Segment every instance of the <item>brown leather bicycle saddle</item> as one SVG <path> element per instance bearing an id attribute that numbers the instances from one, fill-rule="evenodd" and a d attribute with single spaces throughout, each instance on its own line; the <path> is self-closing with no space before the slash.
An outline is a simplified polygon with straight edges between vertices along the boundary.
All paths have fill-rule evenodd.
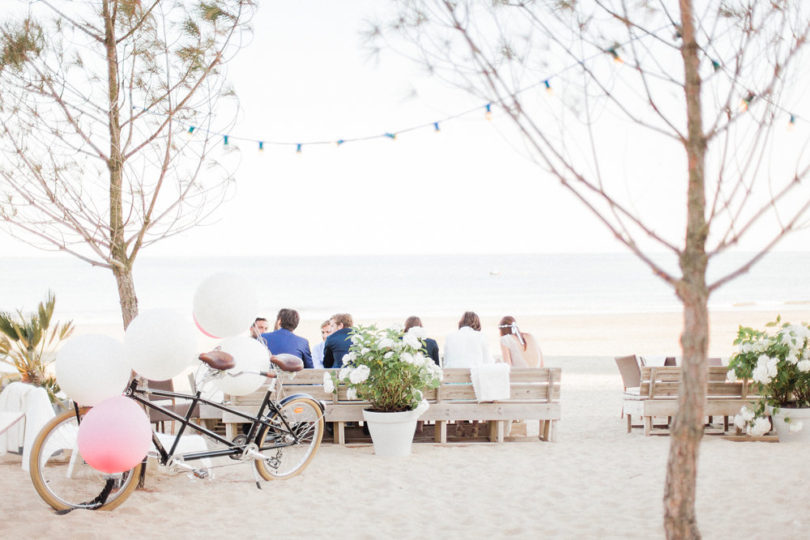
<path id="1" fill-rule="evenodd" d="M 304 367 L 303 360 L 299 357 L 289 354 L 281 353 L 283 354 L 271 355 L 271 362 L 280 368 L 282 371 L 293 372 L 301 371 Z"/>
<path id="2" fill-rule="evenodd" d="M 214 369 L 223 371 L 235 367 L 235 362 L 233 356 L 226 352 L 219 350 L 213 350 L 199 355 L 199 359 L 207 364 Z"/>

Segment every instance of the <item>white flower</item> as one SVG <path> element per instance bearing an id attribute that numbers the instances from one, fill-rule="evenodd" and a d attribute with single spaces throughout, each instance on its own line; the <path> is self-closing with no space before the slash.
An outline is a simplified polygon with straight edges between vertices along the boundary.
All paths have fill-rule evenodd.
<path id="1" fill-rule="evenodd" d="M 353 387 L 349 387 L 347 390 L 346 394 L 346 398 L 349 400 L 357 400 L 358 398 L 356 389 Z"/>
<path id="2" fill-rule="evenodd" d="M 424 366 L 426 362 L 426 358 L 424 354 L 420 352 L 417 352 L 414 356 L 414 364 L 417 366 Z"/>
<path id="3" fill-rule="evenodd" d="M 329 373 L 324 373 L 323 384 L 324 391 L 328 393 L 333 393 L 335 388 L 334 387 L 333 379 Z"/>
<path id="4" fill-rule="evenodd" d="M 752 379 L 756 382 L 767 384 L 771 381 L 772 377 L 768 375 L 768 371 L 766 366 L 758 366 L 752 371 Z"/>
<path id="5" fill-rule="evenodd" d="M 768 343 L 766 339 L 762 339 L 757 341 L 757 342 L 753 344 L 752 349 L 753 351 L 758 353 L 762 353 L 766 351 L 768 347 Z"/>
<path id="6" fill-rule="evenodd" d="M 727 373 L 726 380 L 729 382 L 734 382 L 738 379 L 737 378 L 735 371 L 731 368 Z"/>
<path id="7" fill-rule="evenodd" d="M 338 373 L 338 379 L 342 381 L 344 381 L 348 380 L 350 374 L 353 368 L 349 366 L 343 366 Z"/>
<path id="8" fill-rule="evenodd" d="M 761 436 L 770 431 L 770 421 L 766 418 L 759 417 L 754 420 L 749 426 L 747 430 L 747 434 L 753 436 Z"/>
<path id="9" fill-rule="evenodd" d="M 734 417 L 734 425 L 741 430 L 744 430 L 746 427 L 746 421 L 741 414 L 739 414 Z"/>
<path id="10" fill-rule="evenodd" d="M 810 360 L 806 359 L 800 361 L 796 364 L 799 371 L 804 372 L 810 372 Z"/>
<path id="11" fill-rule="evenodd" d="M 378 344 L 378 348 L 383 349 L 389 349 L 393 347 L 394 343 L 393 339 L 388 338 L 384 338 L 380 340 Z"/>
<path id="12" fill-rule="evenodd" d="M 799 360 L 798 355 L 799 357 L 799 351 L 795 349 L 791 349 L 786 357 L 786 361 L 790 363 L 791 364 L 795 365 L 797 364 Z"/>
<path id="13" fill-rule="evenodd" d="M 367 380 L 370 374 L 370 368 L 365 365 L 361 365 L 356 368 L 350 373 L 349 378 L 350 382 L 354 384 L 358 384 L 362 383 Z"/>
<path id="14" fill-rule="evenodd" d="M 420 349 L 422 345 L 419 339 L 416 334 L 412 333 L 410 331 L 403 336 L 403 340 L 404 344 L 412 348 L 416 349 Z"/>
<path id="15" fill-rule="evenodd" d="M 754 418 L 755 414 L 752 410 L 745 406 L 743 406 L 740 411 L 740 415 L 746 422 L 750 421 Z"/>
<path id="16" fill-rule="evenodd" d="M 357 354 L 354 352 L 350 352 L 345 355 L 344 356 L 343 360 L 344 364 L 349 363 L 353 363 L 357 358 Z"/>
<path id="17" fill-rule="evenodd" d="M 402 361 L 409 364 L 413 364 L 414 362 L 414 357 L 411 353 L 405 352 L 401 354 L 400 359 Z"/>
<path id="18" fill-rule="evenodd" d="M 411 327 L 406 334 L 406 335 L 411 334 L 419 338 L 423 339 L 427 337 L 427 334 L 425 330 L 420 326 L 414 326 L 416 327 Z"/>
<path id="19" fill-rule="evenodd" d="M 360 352 L 360 354 L 361 356 L 366 354 L 371 351 L 370 350 L 368 347 L 363 347 Z"/>
<path id="20" fill-rule="evenodd" d="M 395 355 L 394 351 L 389 351 L 385 353 L 383 357 L 385 359 L 389 359 Z"/>
<path id="21" fill-rule="evenodd" d="M 802 421 L 791 421 L 789 424 L 789 431 L 792 432 L 798 432 L 802 430 L 803 426 L 803 425 Z"/>

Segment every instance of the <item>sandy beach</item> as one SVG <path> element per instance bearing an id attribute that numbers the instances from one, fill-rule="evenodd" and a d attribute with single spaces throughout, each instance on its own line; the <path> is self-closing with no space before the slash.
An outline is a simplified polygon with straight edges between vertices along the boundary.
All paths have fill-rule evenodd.
<path id="1" fill-rule="evenodd" d="M 555 444 L 521 439 L 502 444 L 476 443 L 448 445 L 417 444 L 409 458 L 377 458 L 369 445 L 323 445 L 309 468 L 296 478 L 262 484 L 262 490 L 256 488 L 251 467 L 243 464 L 216 470 L 214 480 L 192 480 L 183 475 L 170 475 L 150 469 L 145 490 L 137 491 L 119 508 L 111 512 L 77 511 L 57 517 L 36 494 L 16 455 L 0 456 L 0 529 L 6 539 L 58 535 L 70 538 L 108 538 L 128 534 L 150 539 L 168 534 L 206 538 L 237 536 L 255 538 L 281 535 L 308 538 L 465 538 L 654 538 L 663 536 L 662 503 L 669 436 L 644 437 L 638 429 L 628 435 L 621 417 L 621 381 L 611 357 L 620 354 L 676 354 L 681 314 L 525 318 L 523 327 L 540 335 L 549 366 L 562 367 L 562 416 Z M 806 452 L 788 444 L 734 442 L 707 435 L 701 445 L 697 501 L 698 523 L 705 538 L 805 538 L 810 522 L 810 492 L 806 487 Z M 711 354 L 728 356 L 737 324 L 760 325 L 776 314 L 753 312 L 713 314 Z M 808 320 L 808 312 L 791 312 L 788 320 Z M 443 330 L 438 321 L 424 321 L 427 328 Z"/>

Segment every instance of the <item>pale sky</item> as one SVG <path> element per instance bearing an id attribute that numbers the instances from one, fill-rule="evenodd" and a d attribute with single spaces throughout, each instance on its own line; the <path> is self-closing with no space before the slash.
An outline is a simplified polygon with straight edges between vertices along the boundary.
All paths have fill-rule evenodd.
<path id="1" fill-rule="evenodd" d="M 619 251 L 623 249 L 588 212 L 552 178 L 526 159 L 504 138 L 503 119 L 485 120 L 483 101 L 424 76 L 413 63 L 389 53 L 374 63 L 362 46 L 360 34 L 364 18 L 372 15 L 381 2 L 302 0 L 294 2 L 262 2 L 254 22 L 255 36 L 230 65 L 230 78 L 242 106 L 229 143 L 241 149 L 235 196 L 217 211 L 211 224 L 157 244 L 144 251 L 142 256 L 301 255 L 392 253 L 519 253 Z M 299 155 L 292 146 L 270 146 L 269 141 L 301 142 L 371 136 L 433 122 L 478 106 L 480 111 L 440 125 L 438 134 L 430 127 L 388 139 L 324 146 L 304 146 Z M 37 255 L 42 253 L 0 233 L 0 252 L 10 255 Z M 809 237 L 805 231 L 780 245 L 780 249 L 803 249 Z M 258 152 L 257 145 L 238 138 L 267 141 L 264 152 Z M 683 216 L 660 215 L 662 226 Z M 649 193 L 651 207 L 657 194 Z"/>

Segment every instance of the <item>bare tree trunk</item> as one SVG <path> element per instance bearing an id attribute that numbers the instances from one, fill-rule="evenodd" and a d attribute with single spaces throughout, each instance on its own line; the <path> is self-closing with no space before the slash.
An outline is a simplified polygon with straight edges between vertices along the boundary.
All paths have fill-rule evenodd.
<path id="1" fill-rule="evenodd" d="M 126 329 L 130 323 L 138 314 L 138 300 L 135 292 L 134 281 L 132 277 L 132 271 L 130 267 L 122 270 L 115 266 L 113 270 L 116 280 L 122 314 L 124 328 Z"/>
<path id="2" fill-rule="evenodd" d="M 708 289 L 706 283 L 707 259 L 705 249 L 708 230 L 705 214 L 706 206 L 704 173 L 706 141 L 703 133 L 701 104 L 698 47 L 696 40 L 691 0 L 680 0 L 682 28 L 682 55 L 684 64 L 688 135 L 685 142 L 689 172 L 686 243 L 680 262 L 683 277 L 675 289 L 684 306 L 684 329 L 681 337 L 683 363 L 679 394 L 679 409 L 673 423 L 664 499 L 665 513 L 664 523 L 667 539 L 700 538 L 695 512 L 695 500 L 698 451 L 703 432 L 703 416 L 707 382 L 706 359 L 708 348 Z"/>
<path id="3" fill-rule="evenodd" d="M 125 330 L 138 313 L 137 301 L 132 274 L 132 261 L 127 258 L 127 246 L 124 235 L 122 190 L 123 178 L 123 158 L 121 150 L 121 133 L 119 107 L 119 78 L 114 15 L 110 12 L 110 0 L 104 0 L 102 10 L 105 23 L 105 44 L 108 74 L 110 153 L 107 165 L 110 177 L 110 245 L 112 268 L 116 279 L 122 313 L 123 323 Z"/>

